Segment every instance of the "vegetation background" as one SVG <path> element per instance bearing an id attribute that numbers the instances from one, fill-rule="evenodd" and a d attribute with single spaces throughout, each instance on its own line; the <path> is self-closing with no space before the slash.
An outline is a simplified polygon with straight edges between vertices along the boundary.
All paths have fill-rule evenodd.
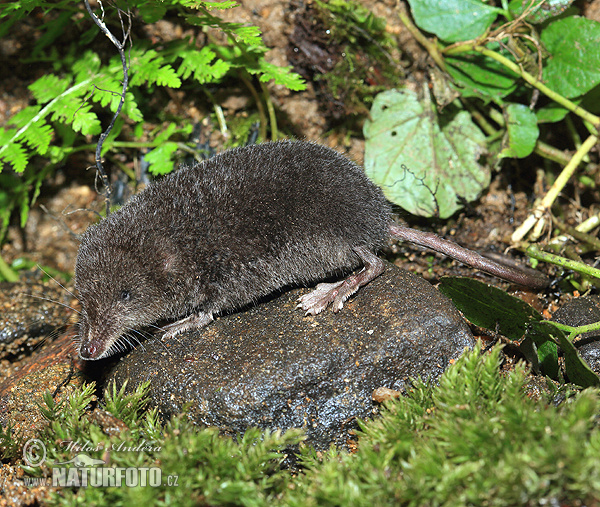
<path id="1" fill-rule="evenodd" d="M 547 253 L 561 254 L 552 272 L 561 284 L 533 304 L 543 312 L 584 291 L 598 291 L 598 274 L 590 269 L 598 254 L 597 232 L 599 211 L 598 133 L 600 108 L 600 2 L 540 1 L 413 0 L 407 3 L 333 0 L 329 2 L 209 2 L 136 0 L 130 2 L 92 3 L 91 10 L 105 21 L 117 40 L 131 40 L 123 49 L 129 77 L 123 108 L 100 151 L 113 188 L 111 206 L 117 206 L 150 178 L 233 145 L 287 137 L 310 138 L 333 145 L 362 163 L 409 223 L 453 235 L 467 246 L 516 244 L 540 259 Z M 522 367 L 500 374 L 501 353 L 497 347 L 481 357 L 479 348 L 450 368 L 436 387 L 416 380 L 412 390 L 390 404 L 381 418 L 365 424 L 355 455 L 334 449 L 321 456 L 302 446 L 300 474 L 279 469 L 287 447 L 301 441 L 301 434 L 247 432 L 238 442 L 220 438 L 215 430 L 196 431 L 181 416 L 162 427 L 155 412 L 144 409 L 144 391 L 129 396 L 109 391 L 101 404 L 108 413 L 125 423 L 128 441 L 156 440 L 163 450 L 134 458 L 121 455 L 119 466 L 160 466 L 181 478 L 180 487 L 43 490 L 33 502 L 106 504 L 275 505 L 533 505 L 537 504 L 596 505 L 600 500 L 598 394 L 593 388 L 578 394 L 569 386 L 556 387 L 532 400 L 526 394 L 527 377 Z M 97 140 L 119 106 L 123 85 L 123 62 L 112 42 L 99 31 L 82 2 L 33 0 L 0 4 L 0 54 L 3 69 L 0 102 L 0 274 L 9 282 L 36 272 L 36 264 L 68 281 L 78 245 L 67 230 L 82 232 L 94 215 L 72 210 L 84 208 L 103 213 L 105 185 L 94 169 Z M 569 344 L 577 333 L 536 329 L 534 354 L 519 351 L 531 364 L 549 365 L 544 374 L 578 381 L 579 386 L 597 386 L 598 379 Z M 64 438 L 106 442 L 107 436 L 88 414 L 97 401 L 87 386 L 64 407 L 45 396 L 46 441 Z M 404 266 L 437 281 L 440 272 L 461 269 L 403 248 L 395 249 Z M 5 463 L 16 464 L 20 451 L 19 438 L 4 427 L 0 436 Z M 506 318 L 529 324 L 542 318 L 528 308 L 516 309 Z M 474 321 L 481 311 L 477 300 L 460 309 Z M 568 370 L 558 348 L 573 353 L 575 369 Z M 504 331 L 508 341 L 522 342 L 526 334 Z M 50 471 L 22 468 L 30 477 Z M 396 189 L 389 181 L 406 183 Z"/>

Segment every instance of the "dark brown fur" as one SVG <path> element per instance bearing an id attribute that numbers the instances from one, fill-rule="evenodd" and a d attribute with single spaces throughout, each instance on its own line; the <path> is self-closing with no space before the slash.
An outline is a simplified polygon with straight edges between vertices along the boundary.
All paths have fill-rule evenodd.
<path id="1" fill-rule="evenodd" d="M 362 169 L 334 150 L 313 143 L 284 141 L 250 146 L 228 151 L 193 167 L 185 167 L 151 184 L 119 210 L 87 230 L 83 237 L 76 264 L 76 285 L 83 308 L 80 325 L 81 355 L 84 359 L 97 359 L 115 352 L 116 343 L 121 335 L 163 319 L 176 319 L 199 313 L 207 324 L 215 313 L 238 308 L 288 285 L 310 284 L 332 275 L 339 275 L 361 266 L 361 259 L 352 248 L 360 247 L 375 252 L 387 242 L 391 211 L 380 190 L 367 179 Z"/>

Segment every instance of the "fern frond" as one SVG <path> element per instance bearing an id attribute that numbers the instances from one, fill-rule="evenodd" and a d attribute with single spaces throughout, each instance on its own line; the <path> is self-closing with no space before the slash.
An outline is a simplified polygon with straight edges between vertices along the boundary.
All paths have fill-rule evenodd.
<path id="1" fill-rule="evenodd" d="M 68 96 L 62 96 L 56 100 L 54 109 L 50 120 L 55 121 L 63 120 L 67 123 L 72 123 L 72 128 L 76 131 L 80 132 L 85 135 L 95 135 L 101 133 L 101 124 L 96 114 L 91 111 L 91 105 L 86 103 L 82 105 L 80 101 Z"/>
<path id="2" fill-rule="evenodd" d="M 16 172 L 23 172 L 27 165 L 29 159 L 29 155 L 20 142 L 13 141 L 5 143 L 2 141 L 6 138 L 14 138 L 13 128 L 8 130 L 0 129 L 0 143 L 2 143 L 2 147 L 0 149 L 0 171 L 4 165 L 2 161 L 11 164 L 13 168 Z"/>
<path id="3" fill-rule="evenodd" d="M 150 163 L 150 169 L 151 173 L 156 175 L 167 174 L 173 170 L 174 164 L 171 158 L 178 148 L 178 144 L 175 142 L 165 142 L 155 148 L 144 157 L 146 161 Z"/>
<path id="4" fill-rule="evenodd" d="M 261 32 L 259 28 L 254 26 L 244 26 L 240 24 L 235 23 L 229 23 L 226 29 L 227 32 L 234 36 L 237 41 L 245 44 L 249 46 L 264 46 L 261 36 Z"/>
<path id="5" fill-rule="evenodd" d="M 101 66 L 101 61 L 99 55 L 90 50 L 85 52 L 77 61 L 73 63 L 72 69 L 75 75 L 76 82 L 80 82 L 94 76 L 99 73 Z M 120 69 L 120 62 L 119 67 Z"/>
<path id="6" fill-rule="evenodd" d="M 292 67 L 281 67 L 267 62 L 264 57 L 259 59 L 259 64 L 258 69 L 248 69 L 248 72 L 252 74 L 259 74 L 259 80 L 262 82 L 267 82 L 272 79 L 274 80 L 276 84 L 285 86 L 287 88 L 294 91 L 306 90 L 306 84 L 302 77 L 296 73 L 292 72 Z"/>
<path id="7" fill-rule="evenodd" d="M 259 28 L 254 26 L 247 26 L 240 23 L 227 22 L 218 17 L 211 14 L 205 10 L 201 15 L 189 15 L 185 16 L 186 21 L 191 25 L 202 27 L 208 26 L 222 30 L 234 41 L 250 46 L 258 46 L 266 49 L 261 37 L 261 32 Z"/>
<path id="8" fill-rule="evenodd" d="M 22 128 L 32 121 L 41 110 L 41 106 L 35 105 L 26 107 L 8 119 L 7 122 L 8 125 L 13 125 L 18 128 Z"/>
<path id="9" fill-rule="evenodd" d="M 177 54 L 183 59 L 177 71 L 183 80 L 188 79 L 192 73 L 195 80 L 202 84 L 219 81 L 231 68 L 231 62 L 226 62 L 219 58 L 215 59 L 217 54 L 208 47 L 205 47 L 198 51 L 194 48 L 190 48 Z"/>
<path id="10" fill-rule="evenodd" d="M 133 51 L 131 62 L 132 74 L 130 82 L 132 86 L 138 86 L 145 83 L 150 84 L 156 83 L 161 86 L 167 86 L 173 88 L 180 88 L 181 82 L 174 69 L 165 60 L 164 56 L 158 53 L 154 50 L 146 50 L 144 51 Z"/>
<path id="11" fill-rule="evenodd" d="M 85 104 L 77 109 L 72 118 L 72 126 L 75 131 L 79 131 L 84 135 L 99 135 L 102 131 L 102 126 L 97 114 L 91 111 L 91 105 Z"/>
<path id="12" fill-rule="evenodd" d="M 200 4 L 207 9 L 211 10 L 214 9 L 224 10 L 236 7 L 239 5 L 237 1 L 233 0 L 226 0 L 218 2 L 204 1 L 199 2 L 191 0 L 186 1 L 184 0 L 181 3 L 189 7 L 195 7 Z"/>
<path id="13" fill-rule="evenodd" d="M 32 93 L 34 97 L 39 103 L 44 104 L 63 94 L 69 87 L 71 83 L 71 77 L 60 78 L 53 74 L 46 74 L 27 87 Z"/>
<path id="14" fill-rule="evenodd" d="M 122 110 L 123 114 L 135 122 L 139 122 L 143 121 L 143 114 L 139 108 L 134 96 L 131 92 L 126 92 L 126 99 Z M 112 103 L 110 107 L 116 107 Z"/>
<path id="15" fill-rule="evenodd" d="M 31 125 L 32 126 L 24 131 L 22 136 L 31 149 L 35 150 L 40 155 L 45 155 L 54 136 L 54 129 L 43 120 L 39 120 Z"/>
<path id="16" fill-rule="evenodd" d="M 20 135 L 13 137 L 13 141 L 20 139 L 24 139 L 29 146 L 41 155 L 45 155 L 53 136 L 53 129 L 44 120 L 39 118 L 40 106 L 30 106 L 25 108 L 10 118 L 7 123 L 21 128 Z"/>

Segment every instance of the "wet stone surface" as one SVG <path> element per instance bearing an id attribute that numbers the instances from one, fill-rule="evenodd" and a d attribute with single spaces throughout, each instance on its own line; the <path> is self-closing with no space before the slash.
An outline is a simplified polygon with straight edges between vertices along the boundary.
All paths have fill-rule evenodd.
<path id="1" fill-rule="evenodd" d="M 309 289 L 295 290 L 245 311 L 220 318 L 203 329 L 185 334 L 164 342 L 159 339 L 149 340 L 121 360 L 109 376 L 120 388 L 126 380 L 130 391 L 146 379 L 151 381 L 151 405 L 156 406 L 164 416 L 180 412 L 185 403 L 190 402 L 189 415 L 196 423 L 219 427 L 226 433 L 239 433 L 251 426 L 284 430 L 293 427 L 305 428 L 308 439 L 317 449 L 325 449 L 333 442 L 344 447 L 352 437 L 357 418 L 368 418 L 378 411 L 378 406 L 372 399 L 372 392 L 380 386 L 402 391 L 411 376 L 436 379 L 450 362 L 473 344 L 472 335 L 452 303 L 424 280 L 389 264 L 384 274 L 359 291 L 337 315 L 328 310 L 317 316 L 306 317 L 296 307 L 296 299 Z"/>
<path id="2" fill-rule="evenodd" d="M 60 288 L 49 287 L 41 283 L 28 283 L 22 282 L 16 283 L 0 282 L 0 358 L 10 355 L 17 358 L 27 349 L 31 350 L 37 346 L 38 342 L 33 341 L 37 336 L 44 340 L 48 335 L 65 327 L 69 318 L 69 313 L 61 304 L 70 304 L 71 296 L 64 290 Z"/>

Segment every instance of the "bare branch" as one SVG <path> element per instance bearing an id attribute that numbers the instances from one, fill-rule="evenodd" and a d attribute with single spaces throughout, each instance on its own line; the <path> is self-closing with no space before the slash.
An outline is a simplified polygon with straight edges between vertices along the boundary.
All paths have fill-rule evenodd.
<path id="1" fill-rule="evenodd" d="M 106 173 L 102 164 L 101 157 L 102 144 L 112 129 L 120 113 L 125 100 L 126 92 L 128 84 L 128 70 L 127 59 L 125 53 L 125 48 L 130 38 L 132 23 L 131 15 L 129 11 L 125 13 L 118 8 L 118 13 L 121 24 L 123 41 L 121 43 L 110 31 L 104 22 L 104 11 L 101 0 L 98 0 L 99 5 L 102 12 L 102 18 L 99 18 L 92 10 L 88 0 L 84 0 L 86 8 L 92 19 L 100 29 L 110 40 L 117 49 L 121 58 L 123 70 L 123 85 L 119 103 L 116 111 L 108 127 L 100 136 L 97 144 L 95 158 L 96 166 L 101 178 L 105 191 L 105 195 L 106 215 L 108 216 L 110 211 L 110 198 L 112 193 L 112 189 Z M 128 22 L 128 27 L 124 25 L 122 14 L 126 15 Z"/>

